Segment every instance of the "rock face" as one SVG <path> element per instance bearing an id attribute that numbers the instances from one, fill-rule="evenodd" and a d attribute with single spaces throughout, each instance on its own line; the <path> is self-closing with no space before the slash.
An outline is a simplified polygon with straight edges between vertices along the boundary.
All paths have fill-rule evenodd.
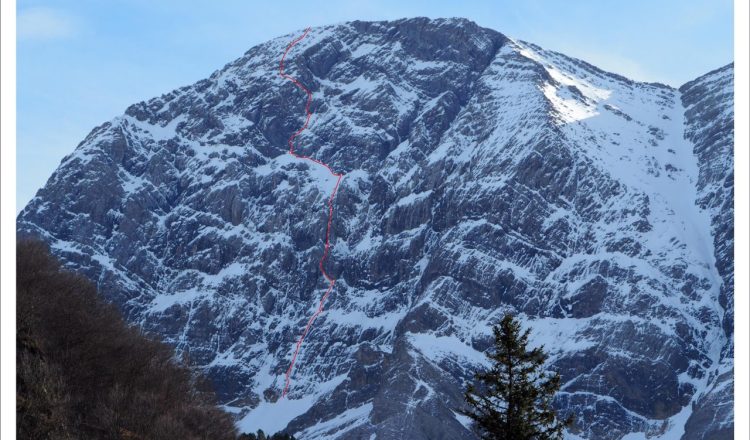
<path id="1" fill-rule="evenodd" d="M 286 70 L 313 91 L 313 120 L 298 142 L 297 151 L 320 159 L 345 175 L 336 199 L 328 271 L 337 278 L 336 287 L 303 344 L 287 398 L 277 401 L 297 338 L 327 287 L 318 270 L 327 218 L 326 199 L 334 182 L 327 171 L 287 155 L 286 140 L 304 121 L 304 93 L 278 76 L 278 61 L 292 34 L 261 44 L 204 80 L 126 109 L 125 114 L 96 128 L 62 164 L 19 216 L 18 234 L 43 237 L 70 267 L 91 276 L 130 319 L 169 342 L 212 378 L 228 411 L 236 412 L 241 429 L 275 431 L 283 428 L 305 439 L 474 439 L 458 409 L 464 384 L 485 361 L 482 352 L 490 346 L 490 325 L 510 311 L 533 328 L 533 344 L 544 344 L 564 384 L 555 405 L 564 413 L 574 412 L 577 419 L 570 438 L 618 439 L 632 432 L 654 438 L 716 438 L 732 434 L 733 281 L 732 66 L 724 67 L 679 88 L 637 82 L 460 19 L 430 20 L 421 18 L 388 22 L 359 22 L 316 28 L 289 55 Z"/>
<path id="2" fill-rule="evenodd" d="M 723 323 L 727 343 L 722 349 L 719 363 L 711 373 L 711 386 L 697 402 L 696 408 L 687 423 L 685 439 L 734 439 L 733 426 L 733 364 L 734 276 L 733 255 L 734 251 L 733 204 L 733 123 L 733 64 L 709 73 L 680 87 L 683 104 L 686 108 L 686 136 L 693 144 L 700 168 L 697 186 L 699 206 L 710 214 L 716 268 L 722 278 L 718 301 L 725 312 Z"/>

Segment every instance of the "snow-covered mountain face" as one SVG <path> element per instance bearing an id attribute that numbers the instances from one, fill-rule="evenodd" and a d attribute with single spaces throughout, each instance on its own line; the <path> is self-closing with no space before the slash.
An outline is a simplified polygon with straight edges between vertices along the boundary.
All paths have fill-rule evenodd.
<path id="1" fill-rule="evenodd" d="M 723 67 L 676 90 L 663 85 L 639 83 L 462 20 L 409 19 L 390 22 L 356 22 L 313 29 L 288 55 L 285 69 L 313 92 L 311 126 L 297 139 L 297 152 L 320 159 L 345 176 L 336 196 L 327 269 L 338 281 L 302 347 L 287 397 L 278 400 L 295 343 L 328 286 L 319 271 L 328 212 L 326 202 L 335 181 L 325 169 L 287 155 L 287 139 L 304 121 L 305 93 L 278 75 L 279 59 L 294 33 L 259 45 L 205 80 L 128 108 L 125 114 L 94 129 L 64 162 L 19 216 L 19 234 L 42 236 L 71 268 L 84 272 L 134 321 L 168 341 L 212 378 L 228 411 L 236 412 L 241 429 L 288 430 L 300 438 L 471 439 L 465 418 L 457 414 L 465 381 L 486 362 L 482 353 L 490 344 L 490 327 L 507 311 L 518 315 L 550 354 L 550 368 L 560 372 L 564 383 L 555 405 L 577 416 L 570 438 L 730 438 L 732 425 L 733 245 L 732 66 Z"/>

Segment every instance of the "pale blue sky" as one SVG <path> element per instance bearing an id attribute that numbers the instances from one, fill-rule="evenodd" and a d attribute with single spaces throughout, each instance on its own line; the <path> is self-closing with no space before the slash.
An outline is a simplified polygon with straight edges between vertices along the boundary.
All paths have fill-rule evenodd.
<path id="1" fill-rule="evenodd" d="M 639 80 L 656 81 L 676 86 L 733 60 L 732 0 L 646 0 L 614 1 L 597 0 L 503 1 L 413 1 L 397 0 L 271 1 L 227 0 L 223 1 L 153 0 L 18 0 L 17 100 L 17 210 L 21 209 L 44 183 L 63 157 L 72 151 L 93 127 L 122 113 L 127 106 L 201 79 L 262 41 L 305 27 L 355 20 L 376 20 L 418 16 L 439 17 L 464 17 L 513 37 L 584 59 L 599 67 Z"/>

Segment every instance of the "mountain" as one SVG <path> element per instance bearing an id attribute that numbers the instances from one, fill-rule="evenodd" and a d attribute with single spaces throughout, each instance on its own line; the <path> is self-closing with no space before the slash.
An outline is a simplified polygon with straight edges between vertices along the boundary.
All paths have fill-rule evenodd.
<path id="1" fill-rule="evenodd" d="M 286 430 L 303 439 L 471 439 L 466 419 L 458 413 L 465 381 L 486 362 L 482 354 L 491 344 L 490 325 L 510 311 L 532 329 L 533 345 L 544 344 L 564 384 L 555 405 L 578 418 L 569 438 L 731 438 L 733 423 L 733 186 L 733 69 L 731 64 L 676 89 L 661 84 L 641 83 L 460 19 L 417 18 L 385 22 L 354 22 L 312 29 L 286 56 L 286 72 L 312 91 L 312 120 L 296 142 L 296 152 L 318 159 L 344 175 L 334 201 L 330 254 L 324 266 L 337 283 L 303 343 L 293 371 L 288 396 L 279 400 L 297 340 L 329 285 L 319 271 L 334 179 L 322 166 L 287 155 L 287 138 L 304 124 L 306 93 L 278 73 L 280 57 L 297 32 L 260 44 L 206 79 L 128 108 L 124 114 L 94 129 L 64 161 L 18 217 L 18 235 L 43 237 L 68 267 L 88 275 L 131 321 L 160 336 L 211 377 L 227 410 L 236 414 L 240 429 Z"/>

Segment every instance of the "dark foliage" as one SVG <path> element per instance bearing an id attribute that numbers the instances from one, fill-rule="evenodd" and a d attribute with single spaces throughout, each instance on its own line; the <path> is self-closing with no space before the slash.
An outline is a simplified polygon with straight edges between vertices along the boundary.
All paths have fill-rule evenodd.
<path id="1" fill-rule="evenodd" d="M 520 324 L 510 315 L 506 315 L 502 321 L 493 327 L 494 347 L 487 355 L 492 364 L 489 370 L 478 372 L 475 377 L 478 384 L 469 385 L 464 397 L 470 408 L 462 412 L 473 420 L 475 427 L 482 439 L 528 440 L 562 439 L 564 429 L 573 423 L 572 417 L 559 421 L 551 406 L 552 400 L 560 387 L 560 378 L 558 374 L 549 374 L 543 369 L 547 356 L 541 347 L 527 350 L 529 329 L 521 332 Z"/>
<path id="2" fill-rule="evenodd" d="M 235 439 L 237 435 L 231 417 L 216 407 L 212 396 L 190 370 L 176 361 L 171 348 L 142 334 L 137 328 L 127 325 L 113 306 L 103 303 L 94 286 L 85 278 L 62 270 L 42 242 L 23 241 L 18 244 L 17 259 L 17 430 L 19 439 L 204 439 L 208 440 Z"/>
<path id="3" fill-rule="evenodd" d="M 268 436 L 261 430 L 258 430 L 257 434 L 249 433 L 245 433 L 239 436 L 239 440 L 296 440 L 295 436 L 285 433 L 281 433 L 281 432 Z"/>

